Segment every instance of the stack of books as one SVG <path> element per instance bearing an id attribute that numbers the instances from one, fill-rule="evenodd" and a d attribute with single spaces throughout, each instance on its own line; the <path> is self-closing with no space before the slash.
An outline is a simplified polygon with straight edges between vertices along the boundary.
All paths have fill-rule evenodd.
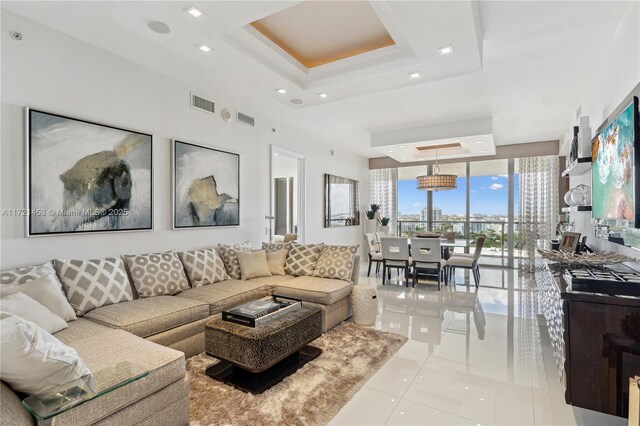
<path id="1" fill-rule="evenodd" d="M 301 305 L 301 300 L 286 298 L 281 296 L 273 295 L 273 297 L 269 297 L 253 301 L 222 312 L 222 320 L 235 323 L 251 327 L 255 327 L 280 317 L 287 313 L 298 309 Z"/>

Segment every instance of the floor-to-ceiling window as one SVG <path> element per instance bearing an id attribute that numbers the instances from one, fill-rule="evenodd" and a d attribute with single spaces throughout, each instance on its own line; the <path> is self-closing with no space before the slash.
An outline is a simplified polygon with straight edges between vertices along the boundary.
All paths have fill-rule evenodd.
<path id="1" fill-rule="evenodd" d="M 443 164 L 439 165 L 441 174 L 452 174 L 458 176 L 456 183 L 457 189 L 442 191 L 434 191 L 432 194 L 432 229 L 436 232 L 440 232 L 453 231 L 456 238 L 465 238 L 466 217 L 467 205 L 466 194 L 467 190 L 466 163 L 453 163 Z"/>
<path id="2" fill-rule="evenodd" d="M 397 186 L 398 194 L 398 217 L 399 231 L 400 235 L 407 235 L 411 232 L 419 232 L 428 230 L 428 195 L 426 191 L 417 189 L 417 184 L 416 177 L 422 175 L 428 174 L 429 170 L 428 166 L 419 166 L 415 167 L 404 167 L 398 169 L 398 182 Z"/>

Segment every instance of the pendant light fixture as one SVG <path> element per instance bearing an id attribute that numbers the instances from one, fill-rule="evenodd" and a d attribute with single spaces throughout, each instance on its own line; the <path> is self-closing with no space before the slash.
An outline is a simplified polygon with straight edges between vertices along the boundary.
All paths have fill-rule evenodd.
<path id="1" fill-rule="evenodd" d="M 439 191 L 457 189 L 456 183 L 457 175 L 443 174 L 439 174 L 440 169 L 438 163 L 438 146 L 436 146 L 436 163 L 433 169 L 433 174 L 418 176 L 417 179 L 417 189 L 420 189 L 428 191 Z"/>

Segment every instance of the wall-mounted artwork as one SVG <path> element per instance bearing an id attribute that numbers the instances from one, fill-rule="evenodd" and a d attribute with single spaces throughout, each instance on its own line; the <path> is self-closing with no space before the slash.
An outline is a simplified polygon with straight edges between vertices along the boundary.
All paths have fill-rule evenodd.
<path id="1" fill-rule="evenodd" d="M 27 109 L 27 195 L 29 214 L 27 222 L 27 236 L 91 232 L 149 230 L 153 228 L 152 135 L 31 109 Z"/>
<path id="2" fill-rule="evenodd" d="M 174 220 L 174 229 L 223 226 L 239 226 L 239 155 L 207 147 L 174 140 L 172 149 L 173 153 L 173 178 L 174 198 L 173 202 Z"/>
<path id="3" fill-rule="evenodd" d="M 356 226 L 360 224 L 359 199 L 359 182 L 352 179 L 325 174 L 325 198 L 325 214 L 324 227 L 333 227 Z"/>
<path id="4" fill-rule="evenodd" d="M 634 223 L 635 227 L 640 227 L 640 208 L 638 175 L 640 168 L 638 162 L 640 155 L 640 134 L 638 130 L 638 97 L 633 97 L 631 101 L 617 116 L 610 118 L 607 125 L 597 134 L 592 143 L 592 217 L 599 219 L 623 219 Z"/>

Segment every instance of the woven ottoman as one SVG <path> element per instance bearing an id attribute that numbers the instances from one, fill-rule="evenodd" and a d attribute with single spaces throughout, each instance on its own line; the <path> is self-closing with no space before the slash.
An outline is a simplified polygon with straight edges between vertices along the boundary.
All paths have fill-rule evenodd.
<path id="1" fill-rule="evenodd" d="M 206 374 L 213 378 L 224 382 L 242 390 L 256 394 L 263 392 L 297 370 L 305 364 L 320 355 L 321 350 L 307 344 L 322 335 L 322 313 L 319 307 L 303 304 L 298 310 L 287 314 L 282 317 L 253 328 L 225 321 L 219 315 L 205 324 L 205 350 L 208 355 L 223 361 L 207 369 Z"/>

